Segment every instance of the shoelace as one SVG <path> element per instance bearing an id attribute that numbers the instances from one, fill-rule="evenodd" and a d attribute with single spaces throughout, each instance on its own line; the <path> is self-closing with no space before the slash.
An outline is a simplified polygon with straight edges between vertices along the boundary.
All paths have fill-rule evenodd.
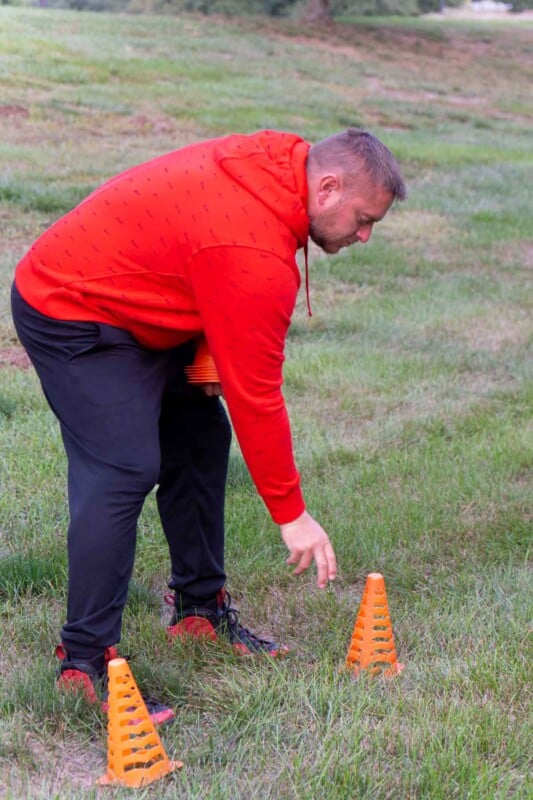
<path id="1" fill-rule="evenodd" d="M 228 599 L 228 603 L 224 603 L 221 610 L 221 621 L 226 623 L 230 636 L 230 641 L 234 637 L 243 644 L 247 644 L 247 641 L 260 648 L 264 645 L 267 649 L 273 644 L 268 640 L 261 638 L 247 628 L 243 626 L 239 623 L 239 614 L 238 610 L 230 606 L 231 598 L 227 591 L 226 596 Z"/>
<path id="2" fill-rule="evenodd" d="M 239 611 L 231 606 L 232 599 L 230 594 L 225 588 L 223 591 L 223 598 L 217 612 L 213 612 L 219 618 L 219 625 L 225 625 L 228 631 L 230 642 L 239 642 L 246 644 L 247 641 L 258 649 L 263 649 L 270 650 L 273 646 L 273 642 L 266 639 L 261 638 L 239 623 Z M 167 593 L 164 597 L 165 604 L 175 607 L 175 594 Z"/>

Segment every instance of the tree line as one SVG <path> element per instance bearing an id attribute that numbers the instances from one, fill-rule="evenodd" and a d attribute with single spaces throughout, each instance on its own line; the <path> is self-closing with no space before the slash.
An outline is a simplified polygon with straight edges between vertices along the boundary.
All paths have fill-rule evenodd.
<path id="1" fill-rule="evenodd" d="M 309 22 L 327 22 L 344 17 L 357 16 L 414 16 L 434 12 L 443 12 L 448 7 L 458 7 L 464 4 L 466 0 L 35 0 L 36 5 L 84 10 L 103 11 L 128 11 L 153 13 L 162 12 L 196 12 L 206 14 L 221 14 L 229 16 L 244 16 L 252 14 L 261 14 L 272 17 L 295 16 Z M 517 12 L 533 9 L 533 0 L 508 0 L 511 10 Z M 20 0 L 0 0 L 0 4 L 20 4 Z"/>

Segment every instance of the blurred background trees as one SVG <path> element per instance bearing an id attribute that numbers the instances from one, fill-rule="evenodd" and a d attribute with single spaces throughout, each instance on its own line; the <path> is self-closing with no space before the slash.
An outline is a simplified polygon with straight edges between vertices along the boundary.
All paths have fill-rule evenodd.
<path id="1" fill-rule="evenodd" d="M 0 0 L 0 4 L 29 5 L 36 5 L 98 11 L 130 11 L 134 13 L 180 12 L 198 12 L 204 14 L 220 14 L 230 16 L 243 16 L 261 14 L 272 17 L 292 17 L 315 23 L 326 23 L 336 19 L 360 16 L 416 16 L 428 13 L 442 12 L 449 8 L 456 8 L 470 3 L 474 8 L 478 2 L 481 6 L 482 0 Z M 508 0 L 507 4 L 511 11 L 518 12 L 533 9 L 533 0 Z"/>

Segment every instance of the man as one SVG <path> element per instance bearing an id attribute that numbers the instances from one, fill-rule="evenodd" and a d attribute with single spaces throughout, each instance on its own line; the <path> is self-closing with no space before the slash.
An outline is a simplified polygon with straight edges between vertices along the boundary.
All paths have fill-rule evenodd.
<path id="1" fill-rule="evenodd" d="M 13 315 L 17 331 L 38 373 L 49 404 L 59 421 L 68 461 L 69 528 L 68 535 L 69 579 L 67 618 L 58 648 L 60 685 L 80 687 L 92 699 L 120 639 L 122 616 L 134 562 L 136 525 L 145 497 L 156 485 L 159 515 L 169 546 L 174 609 L 168 636 L 225 636 L 241 652 L 279 654 L 279 645 L 259 638 L 241 625 L 224 586 L 224 496 L 231 430 L 215 387 L 189 385 L 185 371 L 193 362 L 197 342 L 204 336 L 213 356 L 230 417 L 251 476 L 281 534 L 296 575 L 316 563 L 318 586 L 324 588 L 336 575 L 336 559 L 328 535 L 306 511 L 294 458 L 289 423 L 281 389 L 284 345 L 300 282 L 295 253 L 304 247 L 308 290 L 307 247 L 308 236 L 328 254 L 369 239 L 374 224 L 383 218 L 394 201 L 405 199 L 405 186 L 391 151 L 369 133 L 351 129 L 312 145 L 293 134 L 268 131 L 204 141 L 141 164 L 106 182 L 41 236 L 17 266 L 13 291 Z M 174 712 L 155 703 L 150 706 L 156 722 L 170 717 Z"/>

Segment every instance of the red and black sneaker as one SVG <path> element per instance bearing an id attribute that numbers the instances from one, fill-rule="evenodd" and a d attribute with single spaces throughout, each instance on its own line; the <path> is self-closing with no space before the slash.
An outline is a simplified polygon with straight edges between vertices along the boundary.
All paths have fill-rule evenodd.
<path id="1" fill-rule="evenodd" d="M 165 602 L 175 608 L 167 632 L 169 640 L 184 637 L 204 638 L 213 641 L 222 638 L 229 642 L 236 652 L 245 655 L 252 655 L 262 653 L 275 657 L 281 657 L 290 652 L 286 646 L 281 646 L 273 641 L 261 638 L 239 623 L 238 611 L 231 606 L 231 597 L 227 591 L 223 589 L 217 593 L 216 599 L 206 607 L 197 607 L 180 609 L 176 608 L 174 595 L 165 595 Z"/>
<path id="2" fill-rule="evenodd" d="M 119 656 L 115 647 L 106 647 L 104 652 L 90 659 L 71 658 L 63 645 L 58 645 L 56 649 L 56 655 L 61 661 L 58 672 L 57 683 L 59 690 L 83 694 L 89 703 L 100 703 L 102 711 L 107 713 L 108 709 L 107 696 L 107 665 L 110 660 Z M 171 720 L 175 717 L 175 712 L 170 708 L 155 700 L 142 696 L 153 723 L 159 725 Z"/>

